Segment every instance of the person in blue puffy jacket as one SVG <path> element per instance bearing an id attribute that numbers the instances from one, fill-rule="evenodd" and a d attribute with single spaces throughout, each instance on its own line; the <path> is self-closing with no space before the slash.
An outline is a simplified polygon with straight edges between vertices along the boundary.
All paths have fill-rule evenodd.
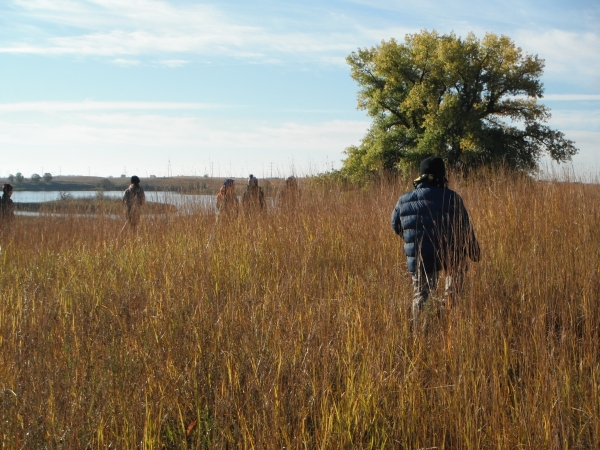
<path id="1" fill-rule="evenodd" d="M 431 293 L 436 287 L 440 272 L 444 270 L 446 277 L 444 294 L 441 305 L 448 306 L 452 298 L 460 293 L 469 258 L 475 262 L 479 261 L 481 252 L 462 199 L 457 193 L 448 188 L 444 161 L 438 157 L 429 157 L 420 163 L 420 176 L 413 182 L 415 189 L 401 196 L 392 214 L 391 225 L 395 232 L 403 238 L 408 270 L 412 276 L 414 291 L 412 312 L 415 321 Z"/>

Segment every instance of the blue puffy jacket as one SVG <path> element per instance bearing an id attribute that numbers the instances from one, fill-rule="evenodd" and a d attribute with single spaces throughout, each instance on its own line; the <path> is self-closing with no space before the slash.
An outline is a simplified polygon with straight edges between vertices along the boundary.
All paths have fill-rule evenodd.
<path id="1" fill-rule="evenodd" d="M 467 255 L 476 262 L 480 257 L 480 250 L 461 197 L 452 190 L 425 182 L 420 184 L 412 191 L 401 196 L 392 214 L 391 224 L 395 232 L 403 237 L 408 269 L 411 274 L 416 274 L 419 263 L 427 273 L 442 269 L 449 269 L 462 263 Z"/>

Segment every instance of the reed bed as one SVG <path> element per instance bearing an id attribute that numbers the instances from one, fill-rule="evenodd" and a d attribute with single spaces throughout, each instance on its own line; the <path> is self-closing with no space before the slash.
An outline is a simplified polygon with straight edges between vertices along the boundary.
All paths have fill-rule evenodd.
<path id="1" fill-rule="evenodd" d="M 424 328 L 412 329 L 410 310 L 412 288 L 401 243 L 389 225 L 391 212 L 399 195 L 410 188 L 406 180 L 353 191 L 337 186 L 303 186 L 301 202 L 294 210 L 270 209 L 266 214 L 225 221 L 208 212 L 143 219 L 137 233 L 123 228 L 123 222 L 101 217 L 19 217 L 2 230 L 0 264 L 0 440 L 3 448 L 170 448 L 327 449 L 331 448 L 466 449 L 588 449 L 600 447 L 600 188 L 595 184 L 544 182 L 490 173 L 477 179 L 455 181 L 453 187 L 463 196 L 483 251 L 482 261 L 470 267 L 462 299 L 449 311 L 428 310 Z"/>

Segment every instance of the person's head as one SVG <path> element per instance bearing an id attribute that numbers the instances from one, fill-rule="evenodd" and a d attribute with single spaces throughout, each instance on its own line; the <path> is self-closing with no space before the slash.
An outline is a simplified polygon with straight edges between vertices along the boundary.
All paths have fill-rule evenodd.
<path id="1" fill-rule="evenodd" d="M 138 176 L 135 175 L 131 177 L 131 184 L 138 186 L 140 182 L 140 180 Z"/>
<path id="2" fill-rule="evenodd" d="M 11 196 L 13 191 L 13 188 L 11 184 L 5 183 L 7 184 L 3 184 L 2 189 L 4 194 Z"/>
<path id="3" fill-rule="evenodd" d="M 439 157 L 432 156 L 423 160 L 420 165 L 420 177 L 414 182 L 427 182 L 442 187 L 446 185 L 447 181 L 444 161 Z"/>
<path id="4" fill-rule="evenodd" d="M 287 178 L 285 182 L 288 187 L 292 188 L 297 186 L 297 181 L 295 177 L 293 176 L 291 176 Z"/>
<path id="5" fill-rule="evenodd" d="M 223 185 L 224 186 L 226 191 L 229 192 L 235 190 L 235 182 L 233 179 L 229 178 L 224 180 Z"/>

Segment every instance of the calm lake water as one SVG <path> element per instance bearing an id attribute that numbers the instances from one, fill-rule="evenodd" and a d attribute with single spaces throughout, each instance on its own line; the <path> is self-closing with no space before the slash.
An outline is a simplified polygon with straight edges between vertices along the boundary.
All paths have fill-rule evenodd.
<path id="1" fill-rule="evenodd" d="M 183 211 L 201 208 L 216 209 L 216 196 L 204 195 L 189 195 L 170 192 L 151 192 L 145 191 L 146 201 L 173 205 Z M 16 203 L 28 203 L 54 201 L 60 199 L 63 192 L 53 191 L 15 191 L 11 198 Z M 123 191 L 105 191 L 101 193 L 94 191 L 70 191 L 66 193 L 74 199 L 93 198 L 99 195 L 103 195 L 106 198 L 122 199 L 123 195 Z"/>

